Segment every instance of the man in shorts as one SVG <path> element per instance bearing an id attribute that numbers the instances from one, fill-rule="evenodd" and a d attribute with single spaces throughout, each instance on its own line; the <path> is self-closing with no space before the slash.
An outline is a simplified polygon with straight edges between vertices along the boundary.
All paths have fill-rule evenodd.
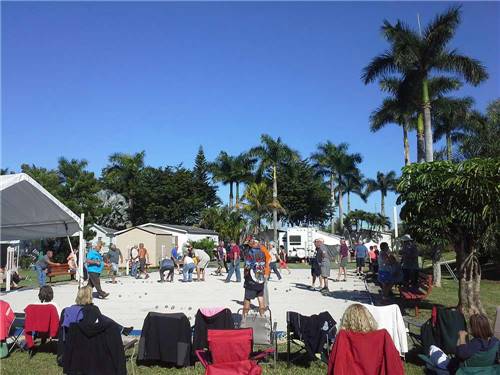
<path id="1" fill-rule="evenodd" d="M 139 265 L 139 271 L 136 277 L 137 279 L 140 278 L 141 274 L 145 274 L 145 279 L 149 279 L 149 276 L 146 269 L 146 264 L 149 263 L 149 255 L 147 249 L 145 248 L 143 243 L 141 243 L 140 242 L 138 251 Z"/>
<path id="2" fill-rule="evenodd" d="M 123 257 L 121 251 L 117 248 L 115 244 L 110 245 L 110 249 L 107 254 L 111 268 L 112 279 L 111 283 L 115 284 L 117 283 L 116 278 L 117 275 L 119 270 L 119 263 L 123 263 Z"/>
<path id="3" fill-rule="evenodd" d="M 194 252 L 194 255 L 197 259 L 196 269 L 197 273 L 197 281 L 205 281 L 205 270 L 207 267 L 210 261 L 210 257 L 204 250 L 198 249 L 194 249 L 193 254 Z"/>
<path id="4" fill-rule="evenodd" d="M 360 241 L 359 240 L 355 248 L 356 265 L 357 269 L 357 276 L 361 276 L 362 278 L 363 274 L 364 276 L 363 269 L 365 266 L 365 261 L 368 256 L 368 250 L 366 246 Z"/>
<path id="5" fill-rule="evenodd" d="M 324 294 L 329 292 L 328 287 L 328 279 L 330 276 L 331 265 L 330 264 L 331 260 L 330 258 L 330 254 L 322 239 L 316 239 L 314 242 L 316 248 L 317 254 L 317 258 L 319 262 L 321 275 L 320 278 L 320 287 L 322 283 L 321 293 Z"/>
<path id="6" fill-rule="evenodd" d="M 267 259 L 258 241 L 252 238 L 249 242 L 250 247 L 244 258 L 244 290 L 243 319 L 245 319 L 250 309 L 251 300 L 257 298 L 258 302 L 260 315 L 263 316 L 266 308 L 264 298 L 264 284 L 266 275 Z"/>

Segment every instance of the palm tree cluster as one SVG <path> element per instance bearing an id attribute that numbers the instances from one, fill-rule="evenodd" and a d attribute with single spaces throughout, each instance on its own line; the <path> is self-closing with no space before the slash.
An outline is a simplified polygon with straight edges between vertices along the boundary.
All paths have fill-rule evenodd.
<path id="1" fill-rule="evenodd" d="M 473 104 L 472 98 L 457 98 L 445 96 L 451 91 L 459 89 L 464 81 L 475 86 L 486 80 L 488 75 L 484 66 L 479 61 L 464 55 L 449 47 L 460 23 L 461 10 L 460 6 L 453 6 L 443 13 L 438 15 L 421 31 L 414 30 L 400 20 L 393 24 L 386 20 L 382 27 L 382 32 L 389 45 L 387 50 L 374 58 L 362 71 L 362 80 L 366 85 L 378 80 L 382 91 L 390 94 L 372 114 L 370 118 L 371 131 L 377 131 L 389 123 L 393 123 L 403 128 L 403 136 L 405 165 L 410 164 L 408 132 L 415 129 L 417 134 L 417 162 L 434 161 L 433 143 L 442 137 L 446 137 L 447 158 L 451 159 L 452 143 L 459 138 L 453 134 L 465 128 L 474 116 L 471 108 Z"/>
<path id="2" fill-rule="evenodd" d="M 279 138 L 274 138 L 264 133 L 261 137 L 261 144 L 236 156 L 231 156 L 224 151 L 220 152 L 214 162 L 210 164 L 213 180 L 229 186 L 229 199 L 227 209 L 216 211 L 210 210 L 206 213 L 211 217 L 216 214 L 223 215 L 230 212 L 236 212 L 248 219 L 249 226 L 245 231 L 256 234 L 263 229 L 263 221 L 271 222 L 276 242 L 277 240 L 278 214 L 286 214 L 286 209 L 279 200 L 279 169 L 287 165 L 287 162 L 301 160 L 298 152 L 289 147 Z M 328 187 L 331 197 L 331 229 L 334 233 L 336 223 L 333 213 L 338 206 L 338 222 L 339 228 L 342 232 L 344 217 L 344 197 L 347 197 L 347 213 L 351 212 L 351 195 L 355 194 L 365 202 L 370 194 L 377 191 L 381 192 L 381 211 L 379 215 L 385 218 L 385 202 L 388 192 L 395 191 L 397 180 L 396 174 L 393 170 L 386 173 L 378 172 L 376 179 L 366 179 L 359 169 L 363 157 L 358 153 L 350 153 L 348 143 L 333 144 L 330 140 L 318 145 L 317 151 L 312 153 L 309 159 L 304 161 L 313 168 L 317 176 L 320 176 Z M 242 183 L 246 186 L 243 196 L 239 196 L 239 187 Z M 202 225 L 209 225 L 217 220 L 204 219 Z M 219 218 L 219 227 L 224 227 L 224 218 Z M 236 186 L 236 203 L 234 203 L 234 190 L 232 186 Z"/>

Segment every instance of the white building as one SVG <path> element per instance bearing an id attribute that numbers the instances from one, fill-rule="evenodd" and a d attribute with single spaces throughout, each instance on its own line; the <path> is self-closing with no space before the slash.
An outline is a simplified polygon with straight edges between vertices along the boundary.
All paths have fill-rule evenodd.
<path id="1" fill-rule="evenodd" d="M 115 233 L 116 235 L 117 230 L 105 227 L 101 225 L 93 224 L 90 229 L 96 233 L 93 239 L 89 241 L 95 244 L 99 241 L 102 241 L 104 253 L 108 251 L 111 244 L 116 244 Z"/>

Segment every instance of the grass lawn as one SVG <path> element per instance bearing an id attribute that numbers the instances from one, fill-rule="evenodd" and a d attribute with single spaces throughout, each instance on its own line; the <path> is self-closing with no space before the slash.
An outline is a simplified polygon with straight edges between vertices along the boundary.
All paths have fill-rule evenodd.
<path id="1" fill-rule="evenodd" d="M 34 373 L 51 375 L 56 374 L 62 374 L 61 368 L 57 366 L 54 354 L 46 352 L 39 352 L 30 360 L 26 352 L 17 351 L 0 362 L 0 374 L 30 374 Z M 453 306 L 458 303 L 458 284 L 443 272 L 442 288 L 433 288 L 432 292 L 427 301 L 421 305 L 419 321 L 424 322 L 430 315 L 432 305 Z M 286 346 L 282 343 L 279 347 L 279 356 L 277 368 L 264 366 L 264 374 L 292 374 L 296 375 L 317 374 L 325 374 L 327 366 L 319 361 L 312 362 L 308 368 L 304 363 L 295 364 L 289 370 L 286 366 Z M 482 302 L 491 320 L 495 318 L 495 307 L 500 304 L 500 280 L 492 280 L 484 279 L 481 284 L 481 292 Z M 134 365 L 136 374 L 204 374 L 201 364 L 197 364 L 194 368 L 178 369 L 155 367 L 147 367 Z M 406 374 L 424 374 L 422 364 L 417 357 L 418 347 L 416 351 L 410 352 L 404 365 Z M 32 271 L 24 271 L 22 275 L 29 275 L 30 279 L 20 284 L 27 286 L 37 286 L 36 273 Z M 289 268 L 308 268 L 308 264 L 292 263 Z M 64 276 L 55 277 L 55 283 L 67 281 L 70 277 Z M 408 309 L 409 314 L 413 316 L 413 309 Z M 130 360 L 127 365 L 131 374 Z M 490 275 L 495 276 L 496 272 L 490 272 Z M 132 353 L 128 352 L 128 356 Z"/>

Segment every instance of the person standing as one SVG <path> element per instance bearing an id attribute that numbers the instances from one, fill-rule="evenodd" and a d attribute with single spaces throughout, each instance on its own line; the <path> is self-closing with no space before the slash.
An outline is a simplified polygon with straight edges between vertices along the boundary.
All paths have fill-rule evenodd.
<path id="1" fill-rule="evenodd" d="M 123 257 L 121 251 L 117 248 L 115 244 L 111 244 L 110 249 L 107 254 L 111 268 L 112 279 L 111 283 L 115 284 L 117 283 L 116 278 L 117 275 L 119 270 L 119 263 L 123 263 Z"/>
<path id="2" fill-rule="evenodd" d="M 279 248 L 279 260 L 280 258 L 279 264 L 279 268 L 283 270 L 285 268 L 290 276 L 291 272 L 288 267 L 287 264 L 287 257 L 285 249 L 286 248 L 282 245 L 280 245 Z"/>
<path id="3" fill-rule="evenodd" d="M 138 250 L 136 245 L 134 245 L 130 250 L 130 265 L 131 269 L 130 272 L 130 276 L 135 277 L 137 277 L 138 272 L 139 258 L 138 254 L 139 256 Z"/>
<path id="4" fill-rule="evenodd" d="M 231 243 L 231 249 L 228 255 L 227 255 L 229 267 L 228 273 L 225 282 L 229 283 L 234 272 L 236 275 L 236 280 L 238 283 L 241 282 L 240 267 L 241 252 L 239 247 L 234 240 Z"/>
<path id="5" fill-rule="evenodd" d="M 179 264 L 179 255 L 178 248 L 179 247 L 175 246 L 171 249 L 171 258 L 174 262 L 174 267 L 177 268 L 177 269 L 180 275 L 181 272 Z"/>
<path id="6" fill-rule="evenodd" d="M 320 289 L 320 291 L 323 287 L 323 283 L 321 277 L 321 270 L 320 266 L 321 260 L 321 254 L 317 247 L 315 251 L 315 256 L 309 259 L 309 260 L 311 267 L 311 272 L 312 280 L 311 289 L 315 290 L 315 287 L 316 279 L 319 279 Z"/>
<path id="7" fill-rule="evenodd" d="M 218 266 L 216 272 L 213 274 L 218 276 L 222 276 L 222 268 L 224 268 L 226 263 L 226 251 L 224 245 L 224 241 L 220 241 L 218 246 L 216 250 L 216 255 Z"/>
<path id="8" fill-rule="evenodd" d="M 324 244 L 323 239 L 316 239 L 314 242 L 316 249 L 317 253 L 319 253 L 319 261 L 321 278 L 320 287 L 322 283 L 322 289 L 321 287 L 320 292 L 322 293 L 329 293 L 328 284 L 328 279 L 330 275 L 331 263 L 330 255 L 328 249 Z"/>
<path id="9" fill-rule="evenodd" d="M 356 275 L 359 276 L 364 276 L 363 269 L 365 266 L 365 261 L 368 255 L 368 250 L 364 244 L 363 245 L 362 241 L 358 241 L 356 246 L 355 249 L 356 265 L 357 269 Z"/>
<path id="10" fill-rule="evenodd" d="M 347 281 L 346 271 L 347 263 L 348 263 L 349 249 L 344 239 L 342 239 L 341 242 L 339 252 L 339 270 L 337 280 L 340 281 Z M 343 280 L 341 280 L 341 276 L 343 272 L 344 276 Z"/>
<path id="11" fill-rule="evenodd" d="M 400 251 L 401 257 L 401 266 L 403 271 L 404 281 L 404 285 L 408 287 L 418 287 L 418 275 L 419 271 L 418 258 L 418 250 L 415 244 L 410 235 L 406 234 L 401 238 L 402 244 L 402 250 Z"/>
<path id="12" fill-rule="evenodd" d="M 145 248 L 143 243 L 141 243 L 140 242 L 138 251 L 139 267 L 139 272 L 136 278 L 141 278 L 139 277 L 143 274 L 145 275 L 145 279 L 149 279 L 149 275 L 147 272 L 146 266 L 149 261 L 149 257 L 148 250 Z"/>
<path id="13" fill-rule="evenodd" d="M 60 264 L 61 263 L 52 262 L 53 251 L 52 250 L 48 250 L 46 254 L 46 255 L 40 257 L 36 263 L 35 264 L 35 269 L 37 273 L 39 286 L 42 287 L 46 285 L 46 274 L 48 271 L 49 266 L 59 266 Z"/>
<path id="14" fill-rule="evenodd" d="M 277 263 L 278 265 L 279 257 L 273 241 L 269 242 L 270 265 L 270 270 L 275 273 L 278 278 L 280 281 L 282 277 L 277 268 Z"/>
<path id="15" fill-rule="evenodd" d="M 266 257 L 258 241 L 252 238 L 249 242 L 250 248 L 245 256 L 244 275 L 244 288 L 243 319 L 245 320 L 250 308 L 251 300 L 257 298 L 258 302 L 260 315 L 263 316 L 265 312 L 266 306 L 264 299 L 264 286 L 266 275 L 266 264 L 267 262 Z"/>
<path id="16" fill-rule="evenodd" d="M 102 247 L 102 243 L 98 242 L 95 248 L 93 246 L 87 254 L 85 264 L 86 262 L 87 272 L 88 272 L 89 284 L 91 287 L 95 287 L 99 295 L 99 298 L 103 299 L 109 296 L 109 293 L 104 292 L 101 288 L 100 279 L 100 274 L 104 266 L 104 262 L 100 251 Z"/>

